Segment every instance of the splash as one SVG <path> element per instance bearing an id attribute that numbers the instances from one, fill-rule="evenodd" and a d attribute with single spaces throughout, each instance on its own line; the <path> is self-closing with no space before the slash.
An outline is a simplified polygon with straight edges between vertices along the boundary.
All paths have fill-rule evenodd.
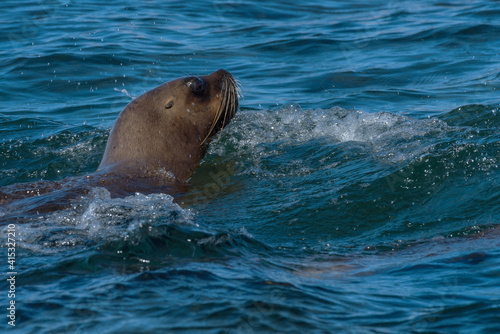
<path id="1" fill-rule="evenodd" d="M 92 246 L 111 240 L 123 239 L 145 226 L 152 226 L 160 224 L 172 224 L 196 226 L 192 210 L 182 208 L 177 204 L 173 202 L 173 197 L 166 194 L 156 194 L 146 195 L 138 193 L 124 198 L 111 198 L 110 194 L 105 188 L 93 188 L 89 194 L 74 201 L 71 207 L 65 210 L 55 211 L 43 216 L 34 216 L 26 223 L 18 224 L 20 237 L 23 247 L 42 252 L 51 252 L 63 247 L 73 247 L 81 245 Z"/>

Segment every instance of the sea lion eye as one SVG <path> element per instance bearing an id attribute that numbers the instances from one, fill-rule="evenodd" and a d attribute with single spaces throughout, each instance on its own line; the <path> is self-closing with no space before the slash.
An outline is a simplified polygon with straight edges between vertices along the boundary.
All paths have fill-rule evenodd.
<path id="1" fill-rule="evenodd" d="M 173 107 L 174 103 L 173 101 L 169 101 L 165 106 L 165 109 L 169 109 Z"/>
<path id="2" fill-rule="evenodd" d="M 200 94 L 203 93 L 205 86 L 205 84 L 202 79 L 198 79 L 193 82 L 192 81 L 191 88 L 192 92 L 196 94 Z"/>

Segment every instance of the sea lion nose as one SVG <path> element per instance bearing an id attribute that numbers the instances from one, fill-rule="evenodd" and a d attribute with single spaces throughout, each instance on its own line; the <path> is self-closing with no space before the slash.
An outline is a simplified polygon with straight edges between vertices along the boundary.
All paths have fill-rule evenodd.
<path id="1" fill-rule="evenodd" d="M 220 77 L 231 76 L 230 72 L 227 71 L 223 69 L 220 69 L 217 71 L 213 73 L 217 75 Z"/>

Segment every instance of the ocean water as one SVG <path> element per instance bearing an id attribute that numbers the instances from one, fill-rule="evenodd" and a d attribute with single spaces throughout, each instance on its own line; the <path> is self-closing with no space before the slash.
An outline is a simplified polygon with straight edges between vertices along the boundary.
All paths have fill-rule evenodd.
<path id="1" fill-rule="evenodd" d="M 131 99 L 164 82 L 182 76 L 207 74 L 224 67 L 242 82 L 239 113 L 210 146 L 209 151 L 179 197 L 158 193 L 112 198 L 106 189 L 97 187 L 62 206 L 58 191 L 0 205 L 1 251 L 0 315 L 2 332 L 43 333 L 489 333 L 500 332 L 500 23 L 500 8 L 497 1 L 287 1 L 112 1 L 8 1 L 3 1 L 0 17 L 0 193 L 14 189 L 31 191 L 66 178 L 81 178 L 95 171 L 102 156 L 110 128 L 118 114 Z M 15 225 L 15 298 L 9 297 L 8 232 Z M 10 301 L 15 300 L 15 328 L 8 324 Z M 42 205 L 55 207 L 44 213 L 34 209 Z"/>

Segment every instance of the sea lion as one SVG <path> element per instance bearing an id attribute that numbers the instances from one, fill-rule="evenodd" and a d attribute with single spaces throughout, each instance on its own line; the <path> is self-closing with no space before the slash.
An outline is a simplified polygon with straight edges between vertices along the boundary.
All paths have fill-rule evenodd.
<path id="1" fill-rule="evenodd" d="M 30 184 L 14 184 L 0 189 L 0 205 L 10 204 L 10 212 L 22 211 L 49 212 L 68 206 L 72 199 L 87 193 L 94 187 L 105 187 L 114 196 L 126 196 L 138 192 L 146 193 L 166 192 L 174 196 L 182 191 L 186 185 L 184 181 L 189 179 L 205 153 L 209 143 L 215 134 L 229 123 L 234 116 L 238 107 L 238 88 L 235 80 L 229 72 L 221 69 L 209 75 L 184 77 L 167 82 L 149 91 L 130 102 L 121 112 L 111 130 L 103 157 L 96 172 L 84 177 L 74 177 L 59 181 L 41 181 Z"/>
<path id="2" fill-rule="evenodd" d="M 238 91 L 236 81 L 229 72 L 221 69 L 209 75 L 184 77 L 167 82 L 149 91 L 130 102 L 120 113 L 111 131 L 102 160 L 97 171 L 105 171 L 106 173 L 123 174 L 133 177 L 150 179 L 157 183 L 183 182 L 190 178 L 196 167 L 205 154 L 208 144 L 213 135 L 227 125 L 234 116 L 238 106 Z"/>

